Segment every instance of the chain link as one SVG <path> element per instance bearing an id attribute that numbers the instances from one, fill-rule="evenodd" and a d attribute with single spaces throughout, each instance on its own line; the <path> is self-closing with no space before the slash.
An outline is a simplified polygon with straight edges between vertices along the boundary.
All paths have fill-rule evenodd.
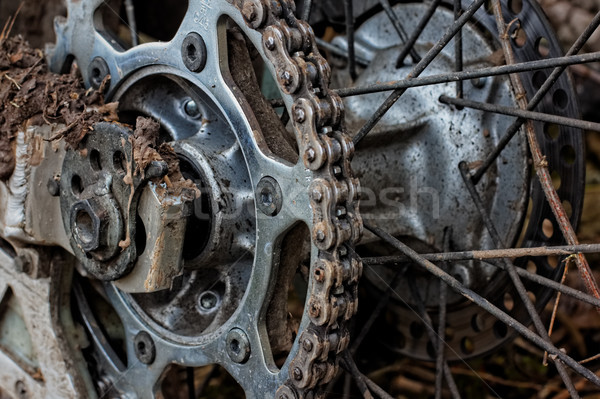
<path id="1" fill-rule="evenodd" d="M 348 322 L 357 312 L 357 287 L 362 271 L 362 262 L 352 249 L 363 233 L 362 219 L 359 214 L 359 182 L 354 176 L 350 165 L 355 150 L 352 141 L 345 132 L 343 104 L 340 97 L 328 88 L 332 69 L 319 53 L 312 28 L 305 22 L 295 18 L 295 3 L 290 0 L 230 0 L 243 14 L 248 26 L 262 34 L 265 53 L 272 64 L 281 90 L 292 98 L 291 118 L 298 141 L 301 145 L 300 153 L 305 166 L 313 172 L 314 179 L 308 189 L 313 215 L 312 241 L 319 251 L 318 259 L 311 269 L 312 283 L 307 302 L 310 325 L 300 334 L 298 350 L 289 366 L 289 380 L 277 390 L 276 399 L 302 399 L 318 394 L 318 387 L 331 381 L 338 369 L 338 356 L 349 346 Z"/>

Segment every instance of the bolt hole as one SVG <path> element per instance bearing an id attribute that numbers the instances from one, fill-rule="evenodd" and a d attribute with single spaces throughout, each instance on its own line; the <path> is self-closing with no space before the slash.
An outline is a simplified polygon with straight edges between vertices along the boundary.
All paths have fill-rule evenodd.
<path id="1" fill-rule="evenodd" d="M 230 342 L 230 347 L 231 351 L 237 354 L 240 352 L 240 344 L 238 340 L 234 339 Z"/>
<path id="2" fill-rule="evenodd" d="M 510 312 L 511 311 L 513 310 L 514 306 L 514 302 L 513 298 L 511 294 L 507 292 L 507 293 L 504 294 L 503 304 L 506 310 Z"/>
<path id="3" fill-rule="evenodd" d="M 472 339 L 467 337 L 464 337 L 461 341 L 461 342 L 460 346 L 463 353 L 467 354 L 471 354 L 473 353 L 475 348 Z"/>
<path id="4" fill-rule="evenodd" d="M 555 189 L 555 190 L 559 190 L 562 184 L 562 180 L 560 174 L 556 171 L 552 171 L 551 173 L 551 177 L 553 185 Z"/>
<path id="5" fill-rule="evenodd" d="M 569 145 L 565 145 L 561 150 L 561 159 L 568 165 L 572 165 L 575 163 L 576 159 L 576 153 L 573 147 Z"/>
<path id="6" fill-rule="evenodd" d="M 527 266 L 526 268 L 528 272 L 533 273 L 535 274 L 537 271 L 537 266 L 532 260 L 528 261 Z"/>
<path id="7" fill-rule="evenodd" d="M 516 24 L 517 26 L 516 27 L 511 34 L 511 36 L 513 40 L 517 47 L 522 47 L 526 44 L 527 40 L 527 35 L 524 29 L 518 24 Z"/>
<path id="8" fill-rule="evenodd" d="M 80 176 L 76 175 L 74 175 L 71 180 L 71 187 L 73 194 L 77 196 L 81 194 L 84 190 L 83 184 Z"/>
<path id="9" fill-rule="evenodd" d="M 544 132 L 549 139 L 551 140 L 555 140 L 559 137 L 560 133 L 560 126 L 556 124 L 550 123 L 546 123 L 544 126 Z"/>
<path id="10" fill-rule="evenodd" d="M 471 319 L 471 325 L 472 329 L 476 332 L 482 332 L 484 328 L 484 324 L 482 319 L 480 315 L 479 314 L 475 314 Z"/>
<path id="11" fill-rule="evenodd" d="M 557 107 L 561 109 L 565 109 L 569 103 L 569 99 L 567 93 L 562 89 L 556 89 L 553 95 L 553 104 Z"/>
<path id="12" fill-rule="evenodd" d="M 140 355 L 145 355 L 146 351 L 146 346 L 144 342 L 138 342 L 137 345 L 137 349 Z"/>
<path id="13" fill-rule="evenodd" d="M 120 151 L 116 151 L 113 155 L 113 165 L 115 169 L 119 172 L 125 172 L 127 169 L 127 163 L 125 155 Z"/>
<path id="14" fill-rule="evenodd" d="M 419 322 L 412 322 L 410 326 L 410 333 L 413 338 L 418 339 L 422 337 L 424 333 L 424 326 Z"/>
<path id="15" fill-rule="evenodd" d="M 508 327 L 502 322 L 498 320 L 494 324 L 493 329 L 495 336 L 499 339 L 505 338 L 508 333 Z"/>
<path id="16" fill-rule="evenodd" d="M 565 199 L 562 203 L 565 212 L 569 218 L 571 218 L 573 211 L 572 206 L 570 202 L 566 200 Z"/>
<path id="17" fill-rule="evenodd" d="M 541 57 L 548 57 L 548 56 L 550 52 L 550 45 L 548 39 L 544 37 L 541 37 L 537 39 L 536 44 L 536 49 L 538 53 Z"/>
<path id="18" fill-rule="evenodd" d="M 536 90 L 539 90 L 547 79 L 547 75 L 545 72 L 541 71 L 536 71 L 533 75 L 532 82 Z"/>
<path id="19" fill-rule="evenodd" d="M 186 48 L 187 57 L 191 63 L 196 62 L 198 58 L 198 51 L 196 47 L 192 44 L 189 44 Z"/>
<path id="20" fill-rule="evenodd" d="M 547 261 L 550 267 L 554 269 L 555 268 L 557 267 L 559 263 L 559 259 L 558 257 L 553 255 L 554 256 L 549 256 L 547 257 Z"/>
<path id="21" fill-rule="evenodd" d="M 493 5 L 491 0 L 487 0 L 484 5 L 485 10 L 489 15 L 493 15 Z"/>
<path id="22" fill-rule="evenodd" d="M 271 192 L 267 191 L 263 191 L 261 194 L 261 201 L 264 206 L 271 206 L 273 203 L 273 196 Z"/>
<path id="23" fill-rule="evenodd" d="M 90 153 L 90 162 L 91 166 L 94 171 L 99 171 L 102 169 L 99 151 L 94 149 Z"/>
<path id="24" fill-rule="evenodd" d="M 546 219 L 543 220 L 542 227 L 542 231 L 545 237 L 549 239 L 553 236 L 554 232 L 554 226 L 551 220 L 550 220 L 546 218 Z"/>
<path id="25" fill-rule="evenodd" d="M 95 83 L 96 82 L 100 81 L 101 77 L 101 72 L 99 68 L 93 68 L 92 71 L 92 79 Z"/>
<path id="26" fill-rule="evenodd" d="M 430 341 L 429 341 L 426 346 L 426 351 L 428 356 L 432 359 L 434 359 L 436 356 L 436 351 L 432 342 Z"/>
<path id="27" fill-rule="evenodd" d="M 523 1 L 521 0 L 509 0 L 508 5 L 511 12 L 515 14 L 519 14 L 522 10 L 523 6 Z"/>

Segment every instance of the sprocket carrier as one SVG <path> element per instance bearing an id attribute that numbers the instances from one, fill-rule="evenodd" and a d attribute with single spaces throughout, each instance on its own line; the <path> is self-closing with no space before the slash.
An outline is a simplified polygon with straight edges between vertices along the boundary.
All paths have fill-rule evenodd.
<path id="1" fill-rule="evenodd" d="M 170 42 L 144 44 L 124 51 L 94 19 L 102 0 L 68 1 L 68 18 L 56 22 L 57 44 L 49 50 L 51 67 L 58 73 L 75 60 L 87 85 L 98 88 L 104 81 L 108 100 L 117 102 L 124 121 L 143 115 L 161 121 L 161 139 L 171 144 L 181 160 L 182 172 L 195 181 L 202 192 L 187 226 L 190 255 L 185 259 L 179 277 L 172 277 L 168 288 L 150 289 L 142 284 L 147 273 L 139 259 L 128 276 L 123 270 L 105 279 L 104 292 L 124 324 L 127 362 L 117 362 L 98 330 L 90 329 L 102 377 L 113 385 L 110 391 L 152 398 L 163 370 L 171 363 L 194 367 L 215 362 L 224 366 L 251 397 L 305 398 L 318 391 L 318 387 L 330 381 L 337 371 L 338 358 L 350 341 L 347 326 L 357 308 L 357 284 L 363 268 L 353 249 L 363 230 L 358 208 L 359 184 L 350 167 L 354 148 L 344 129 L 342 100 L 328 88 L 330 68 L 318 52 L 311 26 L 295 17 L 295 2 L 200 0 L 192 1 L 177 34 Z M 307 299 L 296 337 L 290 336 L 287 361 L 276 367 L 266 325 L 287 324 L 287 320 L 272 320 L 274 307 L 286 306 L 287 290 L 276 286 L 279 281 L 290 281 L 297 268 L 282 266 L 281 246 L 285 235 L 302 223 L 309 227 L 310 259 Z M 272 77 L 291 120 L 287 129 L 268 102 L 254 91 L 258 87 L 256 73 L 248 73 L 250 54 L 262 62 Z M 199 315 L 180 314 L 170 319 L 163 317 L 167 310 L 186 303 L 184 297 L 201 294 Z M 141 341 L 156 352 L 149 362 L 141 360 L 137 345 Z M 144 217 L 144 197 L 141 193 L 139 214 L 146 228 L 151 230 L 152 217 Z M 86 155 L 99 150 L 101 132 L 96 132 L 97 139 L 89 141 Z M 169 250 L 146 241 L 145 250 L 157 255 Z M 131 223 L 135 215 L 124 215 L 124 223 Z M 86 326 L 95 325 L 85 313 Z M 217 311 L 206 311 L 216 304 L 222 307 Z M 202 215 L 203 202 L 210 212 Z M 96 263 L 103 258 L 94 253 Z M 79 303 L 85 302 L 80 290 Z M 67 172 L 73 166 L 65 162 Z"/>

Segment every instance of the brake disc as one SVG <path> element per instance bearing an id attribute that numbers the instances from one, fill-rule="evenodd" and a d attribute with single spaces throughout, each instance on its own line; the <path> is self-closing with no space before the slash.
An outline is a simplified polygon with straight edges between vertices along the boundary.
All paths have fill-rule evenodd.
<path id="1" fill-rule="evenodd" d="M 123 323 L 124 357 L 99 327 L 89 302 L 86 282 L 76 282 L 75 293 L 81 317 L 94 346 L 91 358 L 99 394 L 154 397 L 164 370 L 171 364 L 195 367 L 208 364 L 222 364 L 251 397 L 303 398 L 317 390 L 319 386 L 330 381 L 337 371 L 337 357 L 349 344 L 347 324 L 357 309 L 357 285 L 362 266 L 352 247 L 363 231 L 358 209 L 358 185 L 350 166 L 354 148 L 344 131 L 341 101 L 328 87 L 330 68 L 317 51 L 311 26 L 295 18 L 294 2 L 193 0 L 176 36 L 169 43 L 151 43 L 124 50 L 103 26 L 93 21 L 101 0 L 68 1 L 68 18 L 56 21 L 57 43 L 50 51 L 50 64 L 59 73 L 75 60 L 87 86 L 106 87 L 107 99 L 118 102 L 122 122 L 137 123 L 135 134 L 126 128 L 100 129 L 64 160 L 63 171 L 89 186 L 63 202 L 63 215 L 74 215 L 64 225 L 80 236 L 73 241 L 83 274 L 109 281 L 102 285 L 92 284 L 114 309 Z M 152 174 L 150 183 L 136 180 L 135 170 L 148 174 L 128 144 L 144 136 L 139 124 L 149 117 L 161 122 L 158 142 L 168 143 L 177 155 L 182 175 L 195 182 L 202 195 L 193 202 L 169 192 L 169 180 L 160 180 L 164 173 Z M 304 224 L 310 232 L 299 241 L 308 243 L 310 264 L 306 305 L 296 333 L 287 327 L 287 291 L 299 262 L 282 250 L 286 237 Z M 263 96 L 251 63 L 260 59 L 271 76 L 292 120 L 287 129 Z M 85 240 L 92 224 L 86 214 L 118 227 L 119 246 L 138 255 L 134 262 L 121 261 L 124 255 L 116 250 L 114 237 L 100 250 Z M 276 366 L 273 351 L 290 352 L 282 367 Z M 79 221 L 80 208 L 73 210 L 80 200 L 94 202 Z M 285 337 L 273 337 L 272 326 L 284 327 Z M 186 203 L 192 208 L 185 226 L 172 224 L 186 217 Z M 117 192 L 110 180 L 126 182 Z M 65 179 L 65 190 L 73 188 L 73 178 Z"/>
<path id="2" fill-rule="evenodd" d="M 466 159 L 474 162 L 472 169 L 492 151 L 514 118 L 468 109 L 453 109 L 437 101 L 441 95 L 455 96 L 455 83 L 410 89 L 388 113 L 363 143 L 353 165 L 363 184 L 361 214 L 422 253 L 444 252 L 444 240 L 447 233 L 453 250 L 490 249 L 494 246 L 479 213 L 475 209 L 458 172 L 458 164 Z M 531 169 L 525 136 L 523 132 L 512 141 L 477 186 L 505 245 L 537 246 L 564 244 L 563 239 L 537 179 L 529 186 Z M 385 12 L 371 13 L 355 32 L 356 57 L 366 63 L 355 81 L 351 80 L 343 63 L 333 73 L 335 87 L 365 86 L 379 82 L 393 81 L 411 72 L 410 56 L 398 70 L 395 63 L 403 45 Z M 576 227 L 582 210 L 585 169 L 583 150 L 583 132 L 576 129 L 535 122 L 538 138 L 557 184 L 559 196 L 570 210 L 571 223 Z M 463 358 L 491 351 L 513 335 L 506 325 L 457 294 L 451 294 L 448 300 L 447 343 L 452 349 L 446 355 L 450 358 Z M 387 323 L 381 328 L 390 347 L 405 355 L 425 360 L 435 358 L 435 350 L 415 309 L 416 303 L 409 290 L 410 279 L 402 278 L 397 291 L 402 295 L 388 306 Z M 515 10 L 503 1 L 505 21 L 513 21 L 511 32 L 518 62 L 530 61 L 562 54 L 558 42 L 536 2 L 524 2 L 521 10 Z M 496 267 L 481 261 L 455 262 L 448 271 L 466 286 L 483 293 L 491 302 L 519 320 L 526 321 L 528 317 L 509 281 Z M 475 16 L 476 22 L 465 25 L 462 31 L 465 70 L 495 65 L 499 47 L 494 18 L 489 10 L 481 9 Z M 511 84 L 505 76 L 464 82 L 464 97 L 476 101 L 516 106 Z M 578 110 L 574 91 L 568 76 L 564 75 L 538 108 L 540 112 L 578 118 Z M 346 115 L 351 130 L 357 131 L 385 99 L 388 93 L 346 98 Z M 424 55 L 454 21 L 451 5 L 438 8 L 414 47 L 420 55 Z M 429 274 L 411 274 L 434 321 L 438 310 L 439 282 Z M 425 3 L 397 4 L 394 9 L 399 22 L 408 33 L 413 31 L 428 7 Z M 365 275 L 371 286 L 371 297 L 378 298 L 398 271 L 397 266 L 365 270 Z M 552 258 L 520 259 L 517 266 L 533 268 L 542 276 L 558 279 L 562 274 L 559 260 Z M 424 74 L 440 74 L 454 70 L 454 46 L 447 46 Z M 523 72 L 522 79 L 530 98 L 549 75 L 549 71 Z M 526 286 L 539 309 L 543 308 L 553 291 L 531 284 Z M 373 236 L 366 236 L 359 251 L 363 256 L 384 255 Z M 340 36 L 333 41 L 340 49 L 348 48 L 347 40 Z"/>

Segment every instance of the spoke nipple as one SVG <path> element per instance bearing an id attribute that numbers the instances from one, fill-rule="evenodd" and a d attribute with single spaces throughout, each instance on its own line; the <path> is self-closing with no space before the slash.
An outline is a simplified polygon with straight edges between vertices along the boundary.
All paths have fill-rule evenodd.
<path id="1" fill-rule="evenodd" d="M 347 214 L 347 210 L 343 207 L 338 207 L 336 211 L 337 218 L 338 217 L 342 217 L 346 215 Z"/>
<path id="2" fill-rule="evenodd" d="M 301 370 L 297 367 L 293 369 L 293 376 L 295 380 L 300 381 L 302 380 L 303 376 L 303 374 Z"/>
<path id="3" fill-rule="evenodd" d="M 294 115 L 296 122 L 301 123 L 303 123 L 304 122 L 306 118 L 306 114 L 304 110 L 301 108 L 296 108 L 294 111 Z"/>
<path id="4" fill-rule="evenodd" d="M 334 174 L 337 178 L 338 177 L 342 174 L 342 168 L 339 166 L 334 166 L 333 169 Z"/>
<path id="5" fill-rule="evenodd" d="M 303 347 L 306 352 L 311 352 L 313 348 L 313 344 L 309 339 L 305 339 L 303 343 Z"/>
<path id="6" fill-rule="evenodd" d="M 273 51 L 275 48 L 275 39 L 271 36 L 265 40 L 265 45 L 268 50 Z"/>

